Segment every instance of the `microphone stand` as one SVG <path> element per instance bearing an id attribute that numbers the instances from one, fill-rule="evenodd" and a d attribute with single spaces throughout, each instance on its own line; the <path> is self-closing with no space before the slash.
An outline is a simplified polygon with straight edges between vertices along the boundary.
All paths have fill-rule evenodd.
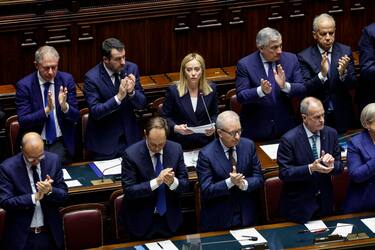
<path id="1" fill-rule="evenodd" d="M 96 185 L 111 184 L 115 182 L 110 178 L 104 179 L 105 173 L 108 170 L 112 169 L 116 167 L 121 166 L 121 164 L 118 164 L 111 166 L 104 169 L 103 168 L 101 179 L 93 180 L 91 181 L 92 185 Z"/>
<path id="2" fill-rule="evenodd" d="M 207 106 L 204 99 L 203 94 L 202 92 L 199 92 L 199 94 L 202 100 L 205 110 L 205 111 L 207 115 L 212 128 L 213 129 L 215 129 L 215 126 L 214 126 L 209 113 L 208 110 Z M 214 136 L 216 139 L 216 134 L 214 131 Z"/>

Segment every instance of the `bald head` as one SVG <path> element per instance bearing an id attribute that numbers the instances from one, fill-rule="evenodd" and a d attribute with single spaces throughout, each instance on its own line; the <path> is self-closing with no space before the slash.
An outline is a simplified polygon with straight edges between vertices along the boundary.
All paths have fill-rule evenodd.
<path id="1" fill-rule="evenodd" d="M 24 135 L 22 141 L 22 151 L 26 160 L 31 164 L 33 165 L 37 165 L 40 161 L 40 160 L 44 158 L 44 145 L 43 141 L 41 137 L 38 133 L 32 132 L 31 132 Z"/>

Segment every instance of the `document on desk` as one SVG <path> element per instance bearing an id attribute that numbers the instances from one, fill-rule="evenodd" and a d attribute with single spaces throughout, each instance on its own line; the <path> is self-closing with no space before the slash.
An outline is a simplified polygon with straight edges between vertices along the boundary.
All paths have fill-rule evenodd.
<path id="1" fill-rule="evenodd" d="M 242 245 L 255 245 L 267 243 L 266 239 L 254 228 L 247 228 L 243 229 L 235 230 L 230 230 L 230 232 L 235 239 Z"/>
<path id="2" fill-rule="evenodd" d="M 276 144 L 272 144 L 262 145 L 260 147 L 267 155 L 268 156 L 273 160 L 276 160 L 277 158 L 277 152 L 279 144 L 277 142 Z"/>
<path id="3" fill-rule="evenodd" d="M 68 180 L 72 179 L 70 175 L 66 169 L 62 169 L 63 173 L 63 176 L 64 180 Z"/>
<path id="4" fill-rule="evenodd" d="M 362 219 L 361 220 L 373 233 L 375 233 L 375 217 L 370 218 Z"/>
<path id="5" fill-rule="evenodd" d="M 343 237 L 347 237 L 348 234 L 352 233 L 353 226 L 352 224 L 342 223 L 337 223 L 335 230 L 330 234 L 333 235 L 339 235 Z"/>
<path id="6" fill-rule="evenodd" d="M 188 129 L 192 131 L 194 133 L 201 133 L 205 134 L 206 133 L 206 129 L 216 128 L 215 127 L 215 123 L 210 123 L 212 124 L 208 124 L 194 127 L 188 127 Z"/>
<path id="7" fill-rule="evenodd" d="M 163 241 L 159 241 L 157 242 L 147 243 L 145 244 L 148 249 L 153 250 L 167 250 L 165 249 L 172 250 L 178 250 L 178 249 L 173 243 L 171 240 L 167 240 Z"/>
<path id="8" fill-rule="evenodd" d="M 192 166 L 196 167 L 197 162 L 199 153 L 199 150 L 191 150 L 193 151 L 189 151 L 183 152 L 184 160 L 186 166 Z"/>
<path id="9" fill-rule="evenodd" d="M 317 220 L 313 221 L 310 221 L 304 224 L 310 232 L 324 231 L 329 229 L 327 227 L 325 224 L 322 220 Z"/>
<path id="10" fill-rule="evenodd" d="M 65 181 L 65 182 L 68 187 L 68 188 L 82 186 L 82 184 L 77 180 L 67 180 L 69 181 Z"/>
<path id="11" fill-rule="evenodd" d="M 103 175 L 116 175 L 121 174 L 121 166 L 122 158 L 120 157 L 115 159 L 100 161 L 94 161 L 94 162 L 89 164 L 89 165 L 94 171 L 97 175 L 99 177 L 101 177 Z"/>

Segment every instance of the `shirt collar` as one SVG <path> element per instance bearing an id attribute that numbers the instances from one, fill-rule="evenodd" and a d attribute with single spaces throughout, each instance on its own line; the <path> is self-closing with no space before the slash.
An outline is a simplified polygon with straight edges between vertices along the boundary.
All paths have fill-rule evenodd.
<path id="1" fill-rule="evenodd" d="M 316 135 L 320 136 L 320 131 L 319 131 L 315 134 L 310 131 L 305 125 L 303 122 L 303 126 L 307 135 L 308 139 L 309 138 L 314 135 Z"/>
<path id="2" fill-rule="evenodd" d="M 263 57 L 262 53 L 259 53 L 261 60 L 263 64 L 266 63 L 270 62 L 268 61 Z"/>
<path id="3" fill-rule="evenodd" d="M 226 147 L 220 138 L 219 139 L 220 143 L 225 153 L 227 153 L 230 148 Z M 236 146 L 233 147 L 234 151 L 236 151 Z"/>
<path id="4" fill-rule="evenodd" d="M 322 49 L 319 45 L 317 45 L 318 49 L 321 55 L 322 54 L 325 52 L 326 52 L 326 51 Z M 331 46 L 328 51 L 330 53 L 332 53 L 332 47 L 334 46 Z"/>
<path id="5" fill-rule="evenodd" d="M 30 170 L 32 166 L 33 165 L 29 163 L 26 159 L 24 155 L 22 154 L 23 159 L 28 170 Z M 40 163 L 39 163 L 36 165 L 38 170 L 40 167 Z"/>
<path id="6" fill-rule="evenodd" d="M 146 145 L 149 152 L 149 154 L 151 158 L 155 156 L 154 155 L 157 153 L 152 152 L 149 148 L 147 140 L 146 141 Z M 163 154 L 163 150 L 162 148 L 160 152 L 159 152 L 162 159 Z"/>
<path id="7" fill-rule="evenodd" d="M 50 82 L 50 83 L 54 84 L 54 79 L 50 80 L 52 81 L 47 81 L 41 77 L 40 73 L 38 72 L 40 71 L 37 71 L 37 75 L 38 79 L 40 85 L 44 85 L 46 82 Z"/>
<path id="8" fill-rule="evenodd" d="M 114 72 L 107 68 L 104 62 L 103 61 L 103 65 L 106 71 L 110 77 L 112 77 L 114 73 L 117 73 L 115 72 Z"/>

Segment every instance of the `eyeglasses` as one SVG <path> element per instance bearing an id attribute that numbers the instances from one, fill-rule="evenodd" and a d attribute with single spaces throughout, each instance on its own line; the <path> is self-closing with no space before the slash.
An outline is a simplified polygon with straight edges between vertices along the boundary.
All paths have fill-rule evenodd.
<path id="1" fill-rule="evenodd" d="M 242 132 L 242 129 L 241 129 L 234 131 L 230 132 L 223 129 L 219 129 L 222 131 L 233 137 L 234 137 L 238 134 L 240 136 Z"/>
<path id="2" fill-rule="evenodd" d="M 25 157 L 28 162 L 33 162 L 35 160 L 39 160 L 39 161 L 45 158 L 45 157 L 44 153 L 43 155 L 41 155 L 38 157 L 28 157 L 30 156 L 26 157 Z"/>

